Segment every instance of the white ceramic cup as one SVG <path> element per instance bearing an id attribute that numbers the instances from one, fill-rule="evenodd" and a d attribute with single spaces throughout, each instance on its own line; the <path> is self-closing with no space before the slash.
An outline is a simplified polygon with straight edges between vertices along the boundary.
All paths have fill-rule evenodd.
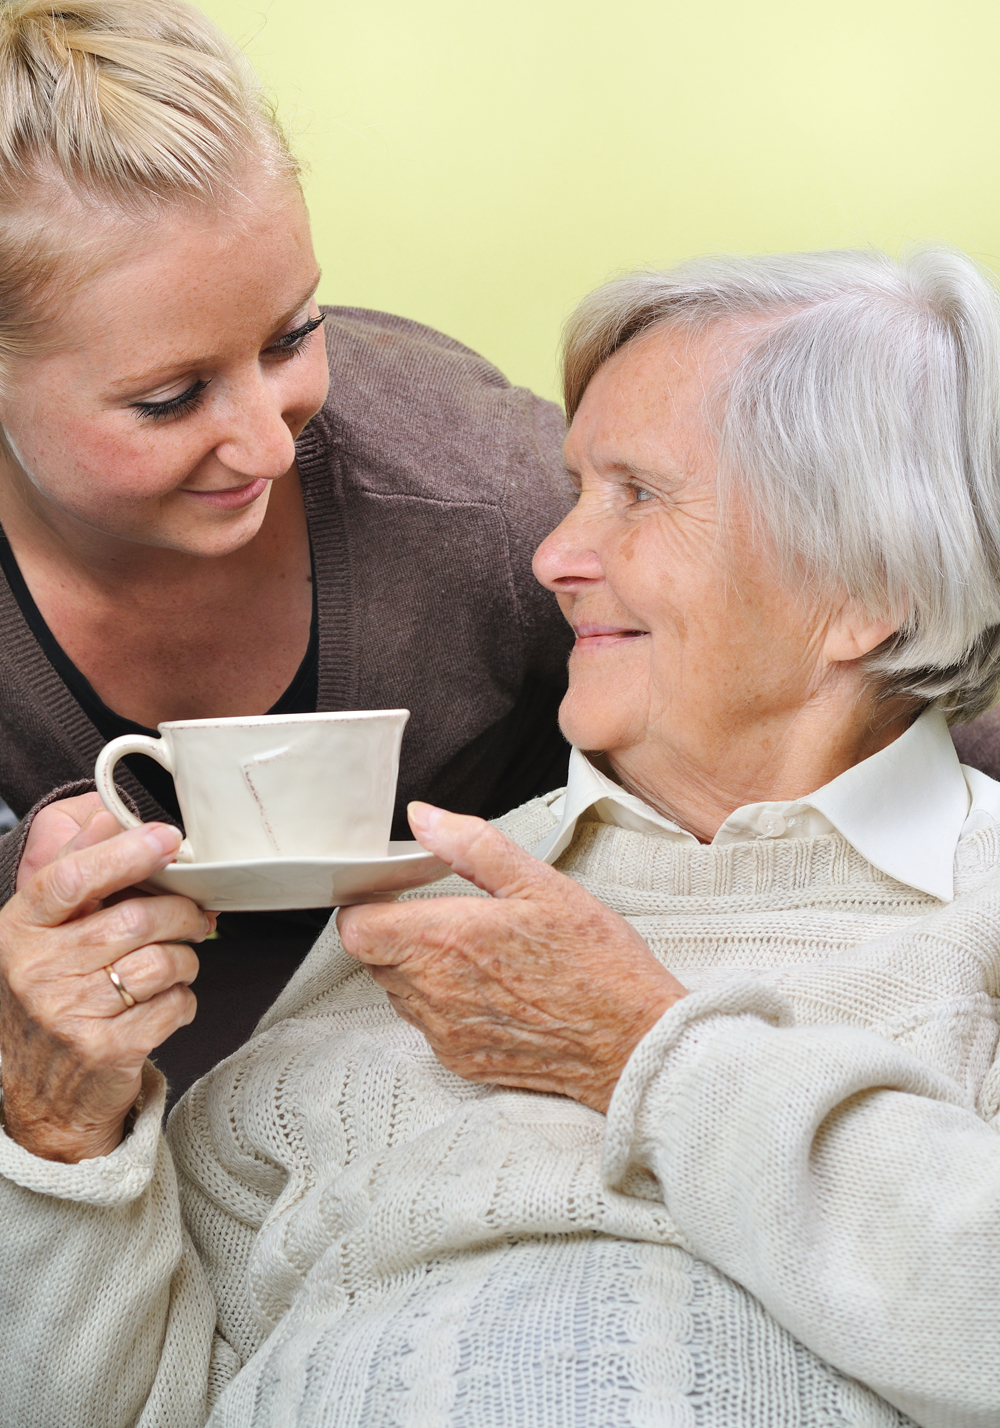
<path id="1" fill-rule="evenodd" d="M 160 737 L 127 734 L 108 743 L 98 757 L 94 778 L 103 803 L 128 828 L 141 822 L 122 802 L 114 785 L 114 767 L 123 756 L 139 752 L 156 760 L 173 776 L 187 834 L 177 855 L 181 862 L 214 863 L 263 859 L 340 857 L 381 858 L 387 855 L 403 730 L 410 713 L 407 709 L 172 721 L 158 724 Z"/>

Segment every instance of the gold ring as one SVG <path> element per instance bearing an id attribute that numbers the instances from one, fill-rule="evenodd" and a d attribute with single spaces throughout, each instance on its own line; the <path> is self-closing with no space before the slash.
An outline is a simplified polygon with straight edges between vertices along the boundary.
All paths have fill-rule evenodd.
<path id="1" fill-rule="evenodd" d="M 103 968 L 109 977 L 113 985 L 120 996 L 126 1008 L 131 1008 L 136 1005 L 136 1000 L 127 989 L 112 965 L 108 965 Z"/>

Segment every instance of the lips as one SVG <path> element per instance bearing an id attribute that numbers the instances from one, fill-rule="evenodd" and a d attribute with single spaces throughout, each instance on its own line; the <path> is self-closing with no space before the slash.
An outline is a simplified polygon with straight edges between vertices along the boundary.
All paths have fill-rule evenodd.
<path id="1" fill-rule="evenodd" d="M 648 636 L 649 631 L 634 628 L 608 625 L 581 624 L 574 626 L 576 637 L 574 652 L 608 647 Z"/>
<path id="2" fill-rule="evenodd" d="M 240 509 L 251 504 L 262 496 L 270 483 L 263 477 L 240 486 L 215 490 L 184 490 L 184 494 L 193 498 L 205 505 L 224 510 Z"/>

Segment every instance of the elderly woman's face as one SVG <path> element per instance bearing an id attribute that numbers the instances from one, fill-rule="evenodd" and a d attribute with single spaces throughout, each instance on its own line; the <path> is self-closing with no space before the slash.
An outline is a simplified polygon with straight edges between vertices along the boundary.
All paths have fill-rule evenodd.
<path id="1" fill-rule="evenodd" d="M 611 357 L 589 384 L 566 441 L 566 462 L 581 488 L 577 507 L 539 548 L 534 562 L 537 577 L 555 593 L 577 636 L 570 662 L 570 687 L 559 717 L 565 734 L 577 746 L 614 755 L 653 740 L 696 763 L 750 723 L 780 728 L 790 710 L 821 693 L 832 668 L 823 655 L 830 615 L 781 582 L 736 515 L 723 539 L 718 525 L 714 450 L 700 413 L 705 386 L 722 372 L 725 332 L 694 339 L 660 329 Z"/>

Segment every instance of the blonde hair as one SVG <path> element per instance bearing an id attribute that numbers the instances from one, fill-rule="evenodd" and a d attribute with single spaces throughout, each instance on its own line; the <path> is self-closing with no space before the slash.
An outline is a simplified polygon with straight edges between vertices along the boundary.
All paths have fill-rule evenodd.
<path id="1" fill-rule="evenodd" d="M 300 171 L 248 61 L 203 14 L 179 0 L 0 0 L 0 379 L 10 359 L 40 350 L 47 325 L 44 300 L 56 279 L 68 290 L 107 248 L 78 221 L 79 206 L 100 215 L 141 221 L 176 204 L 219 206 L 236 193 L 251 161 L 263 161 L 269 173 L 295 181 Z M 76 201 L 77 223 L 65 224 L 67 199 Z"/>

